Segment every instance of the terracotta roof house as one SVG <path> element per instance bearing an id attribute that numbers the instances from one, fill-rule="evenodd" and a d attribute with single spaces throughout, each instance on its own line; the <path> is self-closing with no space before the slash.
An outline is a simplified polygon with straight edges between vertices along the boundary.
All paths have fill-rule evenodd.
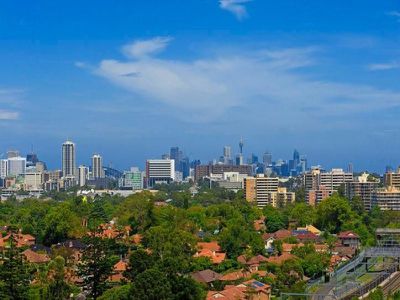
<path id="1" fill-rule="evenodd" d="M 319 236 L 309 231 L 305 230 L 296 230 L 292 231 L 292 236 L 296 237 L 300 242 L 316 242 L 319 240 Z"/>
<path id="2" fill-rule="evenodd" d="M 247 292 L 251 292 L 251 294 L 255 294 L 253 298 L 261 300 L 269 300 L 271 296 L 271 286 L 267 284 L 261 282 L 254 279 L 241 283 L 237 287 L 245 287 Z"/>
<path id="3" fill-rule="evenodd" d="M 285 261 L 296 258 L 297 257 L 289 253 L 282 253 L 282 255 L 278 256 L 272 256 L 267 259 L 267 262 L 270 263 L 274 264 L 279 265 L 283 264 Z"/>
<path id="4" fill-rule="evenodd" d="M 238 262 L 239 262 L 248 266 L 249 266 L 251 271 L 258 271 L 258 268 L 262 262 L 266 262 L 267 260 L 267 258 L 261 255 L 259 255 L 252 257 L 248 259 L 243 255 L 242 255 L 237 258 Z"/>
<path id="5" fill-rule="evenodd" d="M 301 247 L 305 245 L 303 243 L 293 244 L 287 243 L 283 243 L 282 246 L 282 251 L 287 253 L 291 253 L 291 251 L 295 248 Z"/>
<path id="6" fill-rule="evenodd" d="M 114 274 L 113 274 L 109 277 L 109 281 L 115 282 L 119 282 L 126 278 L 123 276 L 124 270 L 125 272 L 127 268 L 127 264 L 124 260 L 120 260 L 115 264 L 113 268 Z"/>
<path id="7" fill-rule="evenodd" d="M 222 291 L 208 291 L 206 299 L 209 300 L 219 299 L 228 300 L 242 300 L 246 299 L 246 295 L 243 288 L 239 288 L 235 286 L 226 286 L 224 290 Z"/>
<path id="8" fill-rule="evenodd" d="M 267 284 L 262 283 L 256 280 L 250 280 L 235 286 L 231 285 L 227 285 L 223 291 L 209 291 L 207 295 L 207 300 L 219 299 L 228 300 L 242 300 L 249 299 L 249 293 L 254 297 L 251 299 L 264 300 L 269 300 L 271 293 L 271 287 Z"/>
<path id="9" fill-rule="evenodd" d="M 360 239 L 358 235 L 351 231 L 343 231 L 345 232 L 340 232 L 337 236 L 343 246 L 349 247 L 353 247 L 358 248 L 360 245 Z"/>
<path id="10" fill-rule="evenodd" d="M 224 261 L 226 257 L 226 253 L 222 252 L 221 253 L 221 248 L 218 243 L 218 242 L 214 241 L 212 242 L 198 242 L 197 244 L 197 248 L 198 250 L 194 256 L 195 257 L 209 257 L 211 261 L 215 264 L 219 264 L 223 261 Z"/>
<path id="11" fill-rule="evenodd" d="M 261 270 L 253 271 L 249 272 L 242 269 L 241 270 L 235 271 L 228 273 L 224 274 L 220 279 L 222 281 L 235 281 L 239 279 L 244 279 L 249 278 L 253 275 L 256 274 L 262 277 L 266 277 L 267 276 L 273 278 L 275 278 L 275 275 L 266 271 Z"/>
<path id="12" fill-rule="evenodd" d="M 281 229 L 273 233 L 266 233 L 262 235 L 263 239 L 266 240 L 271 237 L 278 240 L 284 239 L 289 237 L 292 236 L 292 232 L 288 230 L 284 229 Z"/>
<path id="13" fill-rule="evenodd" d="M 218 280 L 222 277 L 222 275 L 213 271 L 209 269 L 205 269 L 207 270 L 197 271 L 199 272 L 194 272 L 190 274 L 193 279 L 200 283 L 210 284 L 211 283 Z"/>
<path id="14" fill-rule="evenodd" d="M 50 261 L 50 259 L 48 255 L 46 254 L 40 254 L 35 252 L 30 249 L 28 249 L 24 251 L 23 250 L 22 254 L 28 262 L 38 264 L 42 263 L 46 263 Z"/>

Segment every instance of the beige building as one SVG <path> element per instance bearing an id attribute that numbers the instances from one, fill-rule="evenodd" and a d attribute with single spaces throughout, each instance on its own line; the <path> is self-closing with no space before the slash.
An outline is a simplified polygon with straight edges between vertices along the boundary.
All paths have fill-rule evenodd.
<path id="1" fill-rule="evenodd" d="M 43 173 L 39 172 L 28 172 L 30 173 L 25 173 L 24 178 L 24 190 L 29 191 L 35 191 L 42 190 L 43 188 Z"/>
<path id="2" fill-rule="evenodd" d="M 279 187 L 279 177 L 268 177 L 260 174 L 255 177 L 248 177 L 244 179 L 244 184 L 245 199 L 250 202 L 257 202 L 257 206 L 262 207 L 268 205 L 279 206 L 283 206 L 287 204 L 295 201 L 295 194 L 291 192 L 287 192 L 286 188 Z"/>
<path id="3" fill-rule="evenodd" d="M 376 189 L 372 194 L 372 206 L 377 206 L 382 210 L 392 210 L 399 211 L 400 209 L 400 189 L 395 187 L 396 186 L 387 186 L 389 187 L 380 188 Z"/>
<path id="4" fill-rule="evenodd" d="M 309 205 L 313 206 L 317 205 L 325 199 L 329 197 L 333 194 L 334 191 L 322 185 L 315 189 L 314 189 L 307 191 L 306 197 Z"/>
<path id="5" fill-rule="evenodd" d="M 345 187 L 345 192 L 347 199 L 351 199 L 356 196 L 360 197 L 366 210 L 370 210 L 372 206 L 372 195 L 374 191 L 378 188 L 379 184 L 379 180 L 368 180 L 370 174 L 364 173 L 359 176 L 352 182 L 346 182 Z"/>
<path id="6" fill-rule="evenodd" d="M 400 168 L 398 168 L 396 172 L 389 172 L 385 173 L 384 178 L 384 182 L 385 186 L 393 186 L 397 188 L 400 188 Z"/>

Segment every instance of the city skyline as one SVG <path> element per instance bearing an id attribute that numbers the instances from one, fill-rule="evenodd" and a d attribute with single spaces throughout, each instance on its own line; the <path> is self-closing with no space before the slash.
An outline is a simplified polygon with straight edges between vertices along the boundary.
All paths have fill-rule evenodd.
<path id="1" fill-rule="evenodd" d="M 31 143 L 52 168 L 59 164 L 58 145 L 70 136 L 78 146 L 77 159 L 91 156 L 95 150 L 119 169 L 141 164 L 149 157 L 156 157 L 172 145 L 181 145 L 190 156 L 206 161 L 215 156 L 223 145 L 231 145 L 235 154 L 238 138 L 245 137 L 245 152 L 262 154 L 266 149 L 280 157 L 289 157 L 293 148 L 298 148 L 314 161 L 328 167 L 345 166 L 351 161 L 357 170 L 383 171 L 386 165 L 397 166 L 400 128 L 397 118 L 400 100 L 400 92 L 397 82 L 400 74 L 398 46 L 400 29 L 399 17 L 400 5 L 393 1 L 353 1 L 345 5 L 315 1 L 228 1 L 209 0 L 203 1 L 153 1 L 130 1 L 117 6 L 107 1 L 97 1 L 95 5 L 71 1 L 27 3 L 22 8 L 16 3 L 3 3 L 0 12 L 0 65 L 0 127 L 3 133 L 0 149 L 31 149 Z"/>

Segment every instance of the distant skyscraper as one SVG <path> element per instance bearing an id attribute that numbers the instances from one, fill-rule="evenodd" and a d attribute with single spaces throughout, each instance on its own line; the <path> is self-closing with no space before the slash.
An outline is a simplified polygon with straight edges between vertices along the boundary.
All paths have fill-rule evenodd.
<path id="1" fill-rule="evenodd" d="M 272 154 L 269 152 L 265 152 L 263 156 L 263 162 L 265 166 L 268 166 L 272 164 Z"/>
<path id="2" fill-rule="evenodd" d="M 348 166 L 348 173 L 353 173 L 353 163 L 349 163 Z"/>
<path id="3" fill-rule="evenodd" d="M 7 158 L 10 158 L 19 157 L 20 155 L 18 150 L 10 150 L 8 151 L 7 152 Z"/>
<path id="4" fill-rule="evenodd" d="M 38 155 L 32 152 L 28 154 L 27 153 L 26 159 L 28 167 L 29 166 L 35 166 L 38 161 L 39 161 L 37 156 Z"/>
<path id="5" fill-rule="evenodd" d="M 298 163 L 300 160 L 300 156 L 299 152 L 295 149 L 293 155 L 293 160 Z"/>
<path id="6" fill-rule="evenodd" d="M 237 166 L 242 165 L 244 164 L 243 160 L 243 156 L 242 154 L 238 154 L 236 157 L 236 164 Z"/>
<path id="7" fill-rule="evenodd" d="M 81 186 L 81 187 L 86 185 L 86 180 L 88 179 L 89 173 L 89 168 L 87 166 L 81 165 L 78 168 L 78 178 L 79 186 Z"/>
<path id="8" fill-rule="evenodd" d="M 179 147 L 171 147 L 170 150 L 170 159 L 173 159 L 175 163 L 175 171 L 183 171 L 180 168 L 180 162 L 182 158 L 182 151 L 179 150 Z"/>
<path id="9" fill-rule="evenodd" d="M 8 169 L 7 176 L 15 176 L 25 174 L 26 170 L 26 158 L 17 156 L 19 157 L 12 157 L 8 159 Z"/>
<path id="10" fill-rule="evenodd" d="M 92 156 L 92 177 L 95 178 L 104 178 L 103 164 L 103 160 L 101 156 L 98 154 L 96 154 Z"/>
<path id="11" fill-rule="evenodd" d="M 62 173 L 64 177 L 71 176 L 75 176 L 76 160 L 75 145 L 72 141 L 67 141 L 63 143 L 62 148 Z"/>
<path id="12" fill-rule="evenodd" d="M 223 151 L 223 156 L 226 158 L 230 159 L 231 157 L 231 147 L 229 146 L 224 146 Z"/>

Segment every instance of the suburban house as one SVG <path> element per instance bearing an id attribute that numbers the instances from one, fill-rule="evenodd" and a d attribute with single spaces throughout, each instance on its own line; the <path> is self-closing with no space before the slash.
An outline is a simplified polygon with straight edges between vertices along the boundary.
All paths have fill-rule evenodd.
<path id="1" fill-rule="evenodd" d="M 220 264 L 221 262 L 225 260 L 226 254 L 227 253 L 222 252 L 221 248 L 216 240 L 211 242 L 199 242 L 197 243 L 197 247 L 198 251 L 195 253 L 194 257 L 208 257 L 215 264 Z"/>

